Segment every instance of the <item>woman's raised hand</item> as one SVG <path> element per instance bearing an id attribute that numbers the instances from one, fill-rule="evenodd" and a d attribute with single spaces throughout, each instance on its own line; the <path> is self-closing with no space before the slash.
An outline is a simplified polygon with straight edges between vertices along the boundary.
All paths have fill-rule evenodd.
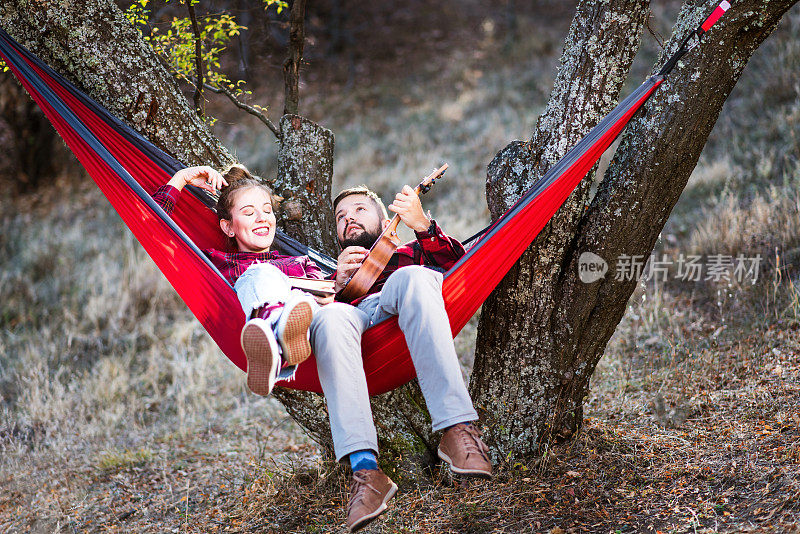
<path id="1" fill-rule="evenodd" d="M 189 184 L 193 185 L 213 193 L 229 184 L 218 171 L 208 166 L 197 166 L 193 167 L 184 168 L 176 172 L 167 184 L 180 190 L 184 187 Z"/>

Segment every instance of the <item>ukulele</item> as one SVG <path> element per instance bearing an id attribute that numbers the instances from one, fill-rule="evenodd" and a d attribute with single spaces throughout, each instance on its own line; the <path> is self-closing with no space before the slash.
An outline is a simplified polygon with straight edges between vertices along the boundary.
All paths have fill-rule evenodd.
<path id="1" fill-rule="evenodd" d="M 381 274 L 400 243 L 397 229 L 400 219 L 399 215 L 395 215 L 381 235 L 371 248 L 361 265 L 345 284 L 339 294 L 339 299 L 350 302 L 367 294 L 369 290 Z M 442 176 L 448 167 L 445 163 L 422 180 L 414 190 L 417 195 L 427 193 L 438 178 Z"/>

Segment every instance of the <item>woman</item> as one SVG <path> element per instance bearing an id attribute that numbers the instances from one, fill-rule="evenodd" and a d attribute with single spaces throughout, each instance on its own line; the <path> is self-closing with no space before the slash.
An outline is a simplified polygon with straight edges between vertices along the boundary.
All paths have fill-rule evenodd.
<path id="1" fill-rule="evenodd" d="M 323 274 L 317 265 L 306 256 L 286 256 L 270 250 L 276 232 L 275 203 L 270 189 L 252 177 L 244 166 L 234 164 L 222 174 L 210 167 L 202 166 L 181 169 L 168 182 L 154 193 L 153 198 L 168 214 L 172 212 L 183 188 L 190 184 L 214 193 L 221 190 L 216 207 L 220 228 L 230 241 L 234 252 L 209 249 L 203 251 L 233 286 L 245 313 L 250 318 L 241 331 L 241 341 L 247 360 L 247 385 L 255 394 L 269 395 L 277 379 L 290 379 L 299 363 L 307 359 L 311 352 L 308 336 L 308 329 L 318 304 L 325 304 L 332 301 L 333 297 L 319 298 L 292 288 L 288 276 L 322 279 Z"/>

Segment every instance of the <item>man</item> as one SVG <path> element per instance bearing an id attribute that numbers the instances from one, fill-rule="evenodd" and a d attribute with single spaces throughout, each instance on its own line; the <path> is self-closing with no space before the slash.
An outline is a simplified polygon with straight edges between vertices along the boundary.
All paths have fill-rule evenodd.
<path id="1" fill-rule="evenodd" d="M 389 207 L 416 235 L 416 240 L 398 248 L 381 275 L 365 297 L 350 303 L 338 302 L 324 306 L 316 312 L 310 327 L 310 340 L 316 356 L 320 381 L 327 401 L 336 459 L 349 461 L 353 470 L 353 479 L 347 513 L 347 527 L 354 532 L 382 513 L 398 488 L 377 466 L 378 445 L 361 354 L 361 336 L 368 327 L 395 314 L 405 336 L 435 431 L 444 430 L 438 451 L 440 458 L 448 463 L 454 473 L 471 476 L 491 477 L 491 464 L 478 430 L 471 424 L 477 416 L 462 378 L 442 297 L 442 273 L 429 267 L 447 271 L 464 253 L 463 245 L 443 233 L 436 223 L 424 214 L 419 197 L 406 185 Z M 369 249 L 389 223 L 386 209 L 378 196 L 365 187 L 344 190 L 333 200 L 337 237 L 342 250 L 337 262 L 336 287 L 338 292 L 361 264 Z"/>

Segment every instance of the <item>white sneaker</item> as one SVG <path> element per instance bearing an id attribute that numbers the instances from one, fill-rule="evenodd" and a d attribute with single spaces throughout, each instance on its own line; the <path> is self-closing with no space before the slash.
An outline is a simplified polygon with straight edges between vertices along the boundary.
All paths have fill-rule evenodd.
<path id="1" fill-rule="evenodd" d="M 247 385 L 250 390 L 259 395 L 266 396 L 270 394 L 274 386 L 281 361 L 279 349 L 275 336 L 269 323 L 262 318 L 253 318 L 246 323 L 241 332 L 241 344 L 247 358 Z"/>
<path id="2" fill-rule="evenodd" d="M 284 360 L 289 365 L 297 365 L 306 360 L 311 355 L 311 349 L 308 332 L 313 316 L 312 297 L 297 297 L 289 300 L 284 307 L 276 326 L 276 332 L 277 340 L 281 347 Z"/>

